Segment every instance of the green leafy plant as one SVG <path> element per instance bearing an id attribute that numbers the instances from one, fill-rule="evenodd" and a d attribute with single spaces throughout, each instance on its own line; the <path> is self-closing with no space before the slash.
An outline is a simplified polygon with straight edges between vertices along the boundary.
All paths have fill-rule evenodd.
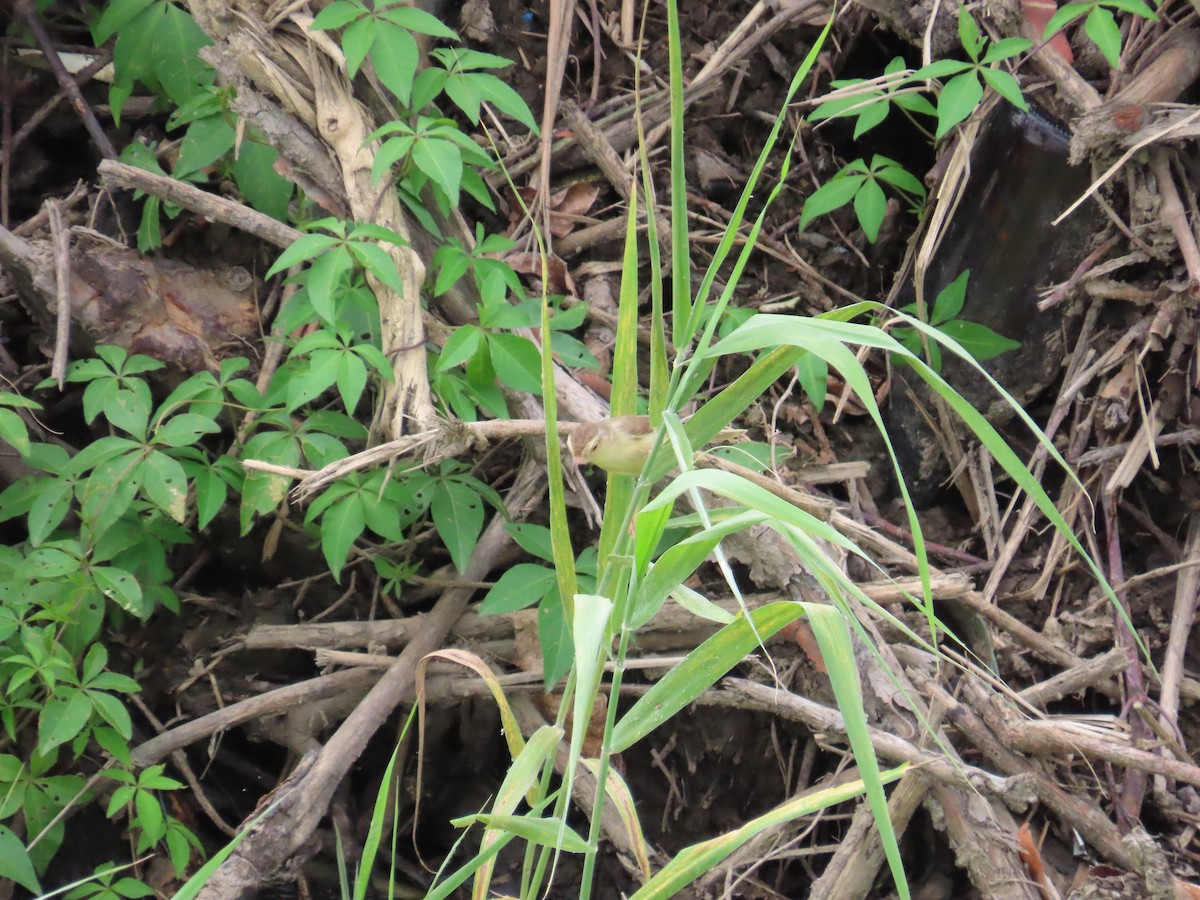
<path id="1" fill-rule="evenodd" d="M 215 87 L 215 73 L 199 56 L 199 51 L 211 42 L 186 10 L 167 0 L 113 0 L 92 24 L 92 36 L 98 48 L 116 36 L 113 52 L 114 77 L 109 96 L 114 118 L 119 125 L 122 108 L 138 83 L 170 102 L 175 107 L 166 125 L 169 131 L 185 129 L 173 162 L 173 177 L 194 182 L 208 181 L 207 170 L 217 164 L 223 174 L 232 177 L 253 208 L 283 220 L 294 188 L 273 169 L 278 154 L 251 128 L 237 146 L 233 161 L 227 161 L 237 139 L 234 117 L 228 108 L 231 90 Z M 138 246 L 144 253 L 162 244 L 159 217 L 164 212 L 173 219 L 181 210 L 154 197 L 146 198 L 138 231 Z M 158 160 L 155 147 L 135 142 L 122 151 L 121 161 L 158 174 L 166 174 Z"/>
<path id="2" fill-rule="evenodd" d="M 1047 39 L 1074 21 L 1084 18 L 1084 32 L 1114 69 L 1119 66 L 1122 43 L 1121 33 L 1113 11 L 1122 11 L 1154 22 L 1158 22 L 1158 16 L 1150 6 L 1141 0 L 1087 0 L 1087 2 L 1072 2 L 1062 6 L 1051 18 L 1044 29 L 1043 38 Z"/>
<path id="3" fill-rule="evenodd" d="M 985 84 L 1018 108 L 1025 110 L 1028 106 L 1014 77 L 1000 67 L 1000 63 L 1023 53 L 1033 45 L 1024 38 L 1005 38 L 993 43 L 983 37 L 975 20 L 964 5 L 958 11 L 958 31 L 962 45 L 969 58 L 969 62 L 947 59 L 934 61 L 916 72 L 913 78 L 946 79 L 938 96 L 936 138 L 940 139 L 975 110 L 981 101 Z"/>
<path id="4" fill-rule="evenodd" d="M 1020 347 L 1019 343 L 998 334 L 986 325 L 958 318 L 964 306 L 970 270 L 964 272 L 938 293 L 928 318 L 928 324 L 953 340 L 976 360 L 984 361 Z M 893 330 L 893 336 L 914 355 L 923 356 L 925 352 L 918 329 L 901 325 Z M 941 370 L 941 349 L 937 342 L 928 344 L 929 357 L 928 362 L 935 372 Z M 903 307 L 900 311 L 914 317 L 920 317 L 916 303 Z"/>
<path id="5" fill-rule="evenodd" d="M 799 228 L 803 228 L 818 216 L 829 213 L 851 202 L 867 240 L 872 243 L 876 240 L 886 212 L 886 198 L 881 182 L 894 188 L 912 204 L 923 201 L 926 192 L 920 181 L 898 163 L 881 155 L 875 155 L 868 165 L 862 158 L 849 163 L 808 197 L 803 208 Z"/>
<path id="6" fill-rule="evenodd" d="M 924 87 L 922 80 L 917 79 L 901 57 L 896 57 L 886 65 L 881 76 L 873 79 L 857 79 L 833 80 L 830 85 L 833 90 L 821 100 L 808 117 L 812 123 L 835 118 L 855 118 L 853 136 L 855 140 L 885 121 L 894 106 L 914 122 L 917 114 L 936 118 L 938 109 L 923 95 Z"/>

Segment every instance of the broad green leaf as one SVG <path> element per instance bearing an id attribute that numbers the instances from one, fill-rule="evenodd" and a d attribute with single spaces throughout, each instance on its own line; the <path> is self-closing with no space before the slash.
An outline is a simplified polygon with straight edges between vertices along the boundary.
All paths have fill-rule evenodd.
<path id="1" fill-rule="evenodd" d="M 478 610 L 481 615 L 490 615 L 508 613 L 537 604 L 556 582 L 555 570 L 538 565 L 522 563 L 513 566 L 505 571 L 483 598 Z"/>
<path id="2" fill-rule="evenodd" d="M 1022 93 L 1018 81 L 1010 74 L 1000 69 L 982 68 L 981 73 L 985 82 L 994 90 L 1019 109 L 1028 110 L 1028 104 Z"/>
<path id="3" fill-rule="evenodd" d="M 331 507 L 322 518 L 320 530 L 322 549 L 329 567 L 336 581 L 340 582 L 340 574 L 353 544 L 362 533 L 365 527 L 365 515 L 360 497 L 355 494 Z"/>
<path id="4" fill-rule="evenodd" d="M 155 32 L 154 49 L 154 66 L 157 77 L 164 90 L 175 104 L 181 105 L 193 99 L 203 88 L 214 81 L 213 69 L 199 57 L 199 50 L 212 42 L 188 12 L 172 3 L 164 3 L 164 12 Z"/>
<path id="5" fill-rule="evenodd" d="M 886 212 L 886 196 L 875 180 L 871 179 L 863 183 L 861 188 L 854 197 L 854 207 L 857 218 L 869 242 L 873 244 L 876 240 Z"/>
<path id="6" fill-rule="evenodd" d="M 30 442 L 27 428 L 20 415 L 10 409 L 0 407 L 0 439 L 9 444 L 22 456 L 28 455 L 30 448 Z"/>
<path id="7" fill-rule="evenodd" d="M 477 353 L 483 342 L 484 336 L 482 331 L 476 326 L 467 324 L 456 328 L 447 339 L 437 360 L 434 371 L 440 373 L 465 363 Z"/>
<path id="8" fill-rule="evenodd" d="M 482 530 L 484 514 L 483 505 L 477 492 L 464 484 L 454 481 L 442 481 L 435 490 L 430 507 L 434 524 L 451 557 L 453 564 L 460 574 L 465 573 L 467 564 Z"/>
<path id="9" fill-rule="evenodd" d="M 970 274 L 970 270 L 965 270 L 939 292 L 935 300 L 930 318 L 931 324 L 939 326 L 959 316 L 963 308 Z"/>
<path id="10" fill-rule="evenodd" d="M 414 164 L 442 189 L 452 206 L 458 206 L 459 188 L 463 166 L 461 153 L 457 145 L 450 141 L 427 138 L 418 141 L 414 147 L 412 156 Z"/>
<path id="11" fill-rule="evenodd" d="M 861 175 L 852 175 L 844 176 L 839 173 L 815 191 L 805 200 L 799 226 L 801 230 L 816 217 L 833 211 L 851 201 L 866 179 Z"/>
<path id="12" fill-rule="evenodd" d="M 42 890 L 24 844 L 8 827 L 0 824 L 0 878 L 10 879 L 32 893 L 40 895 Z"/>
<path id="13" fill-rule="evenodd" d="M 346 0 L 336 0 L 316 15 L 309 27 L 313 31 L 329 30 L 341 28 L 367 12 L 365 8 L 358 3 L 346 2 Z"/>
<path id="14" fill-rule="evenodd" d="M 1095 6 L 1091 3 L 1076 2 L 1064 5 L 1050 18 L 1043 32 L 1042 39 L 1046 39 L 1072 21 L 1086 14 Z"/>
<path id="15" fill-rule="evenodd" d="M 943 88 L 938 101 L 938 123 L 935 135 L 939 139 L 964 120 L 978 107 L 983 95 L 983 90 L 978 77 L 973 71 L 953 77 Z"/>
<path id="16" fill-rule="evenodd" d="M 95 710 L 122 737 L 127 741 L 132 738 L 132 722 L 128 711 L 123 703 L 117 698 L 109 694 L 98 691 L 89 691 L 88 695 Z"/>
<path id="17" fill-rule="evenodd" d="M 56 479 L 48 482 L 38 493 L 36 501 L 29 510 L 27 522 L 30 542 L 34 547 L 44 542 L 61 523 L 68 512 L 74 492 L 72 484 L 64 479 Z"/>
<path id="18" fill-rule="evenodd" d="M 392 6 L 379 14 L 381 18 L 410 31 L 448 40 L 459 41 L 457 33 L 444 24 L 440 19 L 421 8 L 400 3 Z"/>
<path id="19" fill-rule="evenodd" d="M 197 512 L 197 530 L 203 530 L 208 526 L 223 507 L 228 495 L 228 485 L 214 469 L 206 466 L 194 478 Z"/>
<path id="20" fill-rule="evenodd" d="M 157 0 L 114 0 L 106 5 L 92 29 L 93 38 L 98 47 L 107 42 L 112 35 L 116 33 Z"/>
<path id="21" fill-rule="evenodd" d="M 214 163 L 232 149 L 235 137 L 235 131 L 221 115 L 214 115 L 191 123 L 181 143 L 179 155 L 173 174 L 177 178 L 183 178 L 199 171 Z"/>
<path id="22" fill-rule="evenodd" d="M 133 575 L 120 568 L 108 566 L 93 566 L 90 570 L 93 580 L 104 595 L 115 602 L 127 612 L 143 620 L 151 610 L 146 608 L 141 587 Z"/>
<path id="23" fill-rule="evenodd" d="M 182 466 L 178 461 L 158 450 L 151 450 L 141 464 L 142 484 L 144 495 L 176 521 L 182 523 L 186 517 L 187 479 Z"/>
<path id="24" fill-rule="evenodd" d="M 274 148 L 257 140 L 247 139 L 241 143 L 233 164 L 233 171 L 240 193 L 253 208 L 280 221 L 287 221 L 289 204 L 293 193 L 293 184 L 279 174 L 274 167 L 279 155 Z"/>
<path id="25" fill-rule="evenodd" d="M 1101 51 L 1111 66 L 1115 69 L 1120 65 L 1121 41 L 1121 34 L 1112 12 L 1098 5 L 1087 17 L 1084 24 L 1084 29 L 1087 35 Z"/>
<path id="26" fill-rule="evenodd" d="M 376 37 L 371 49 L 371 61 L 376 73 L 384 85 L 395 95 L 402 105 L 408 106 L 410 100 L 413 82 L 421 53 L 416 42 L 408 31 L 401 27 L 379 23 L 376 30 Z M 413 8 L 410 12 L 419 12 Z"/>
<path id="27" fill-rule="evenodd" d="M 987 360 L 1008 351 L 1020 348 L 1020 343 L 1000 335 L 983 324 L 960 320 L 956 320 L 940 326 L 942 333 L 956 341 L 977 360 Z"/>
<path id="28" fill-rule="evenodd" d="M 372 275 L 389 288 L 398 294 L 403 295 L 405 289 L 398 272 L 396 260 L 378 244 L 360 241 L 356 241 L 349 244 L 350 251 L 362 266 Z"/>
<path id="29" fill-rule="evenodd" d="M 199 441 L 203 435 L 221 432 L 221 427 L 210 417 L 194 413 L 181 413 L 172 417 L 155 431 L 154 440 L 156 444 L 175 448 L 189 446 Z"/>
<path id="30" fill-rule="evenodd" d="M 326 324 L 335 327 L 337 322 L 335 300 L 335 296 L 353 263 L 349 250 L 344 247 L 329 250 L 315 260 L 308 270 L 306 283 L 308 290 L 308 296 L 314 310 Z"/>
<path id="31" fill-rule="evenodd" d="M 66 698 L 54 697 L 46 701 L 39 716 L 38 731 L 38 752 L 48 753 L 58 746 L 71 740 L 83 730 L 91 716 L 92 706 L 86 694 L 78 690 L 72 690 Z"/>
<path id="32" fill-rule="evenodd" d="M 377 27 L 375 22 L 370 18 L 363 17 L 352 22 L 343 30 L 341 45 L 346 58 L 347 73 L 351 79 L 355 77 L 372 46 L 377 34 Z"/>
<path id="33" fill-rule="evenodd" d="M 285 250 L 267 272 L 265 276 L 270 277 L 299 263 L 317 256 L 339 242 L 339 238 L 323 233 L 306 234 L 299 238 Z"/>
<path id="34" fill-rule="evenodd" d="M 488 334 L 487 340 L 496 374 L 499 379 L 513 389 L 541 396 L 540 355 L 533 343 L 528 339 L 514 334 Z"/>
<path id="35" fill-rule="evenodd" d="M 365 364 L 360 357 L 351 352 L 345 352 L 339 355 L 336 381 L 340 396 L 348 414 L 353 414 L 365 388 L 368 376 Z"/>

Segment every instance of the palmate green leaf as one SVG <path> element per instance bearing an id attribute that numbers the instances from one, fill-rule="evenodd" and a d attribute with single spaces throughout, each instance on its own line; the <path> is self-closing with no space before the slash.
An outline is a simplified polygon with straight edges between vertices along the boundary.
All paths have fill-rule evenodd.
<path id="1" fill-rule="evenodd" d="M 482 531 L 484 516 L 483 504 L 477 492 L 458 481 L 440 481 L 435 489 L 430 506 L 434 524 L 451 557 L 457 571 L 461 574 L 465 572 L 468 561 Z"/>
<path id="2" fill-rule="evenodd" d="M 40 895 L 42 891 L 33 866 L 23 842 L 6 826 L 0 824 L 0 878 L 10 879 L 32 893 Z"/>
<path id="3" fill-rule="evenodd" d="M 805 200 L 799 225 L 800 230 L 818 216 L 831 212 L 843 206 L 852 200 L 866 180 L 866 176 L 859 174 L 844 175 L 840 172 L 822 185 Z"/>
<path id="4" fill-rule="evenodd" d="M 872 160 L 872 171 L 876 179 L 892 185 L 902 191 L 919 198 L 924 198 L 926 192 L 924 186 L 920 180 L 901 165 L 890 159 L 881 155 L 876 155 Z"/>
<path id="5" fill-rule="evenodd" d="M 190 14 L 180 7 L 170 3 L 163 3 L 165 8 L 154 34 L 154 69 L 160 83 L 166 93 L 176 105 L 182 105 L 193 99 L 205 86 L 213 83 L 215 76 L 213 70 L 199 55 L 200 49 L 212 43 Z"/>
<path id="6" fill-rule="evenodd" d="M 334 579 L 340 583 L 340 574 L 348 557 L 350 549 L 365 528 L 366 520 L 361 497 L 358 493 L 351 493 L 344 500 L 330 506 L 322 517 L 320 531 L 322 550 Z"/>
<path id="7" fill-rule="evenodd" d="M 959 316 L 963 309 L 970 273 L 969 269 L 964 271 L 940 291 L 935 299 L 930 319 L 932 325 L 939 326 Z"/>
<path id="8" fill-rule="evenodd" d="M 760 636 L 763 641 L 802 615 L 803 611 L 798 604 L 790 602 L 774 602 L 750 611 L 750 621 L 743 614 L 704 642 L 652 686 L 617 723 L 613 731 L 610 745 L 613 753 L 622 752 L 677 714 L 759 646 Z"/>
<path id="9" fill-rule="evenodd" d="M 1063 5 L 1050 19 L 1043 32 L 1042 39 L 1046 39 L 1072 21 L 1090 12 L 1094 7 L 1094 3 L 1084 2 L 1074 2 Z"/>
<path id="10" fill-rule="evenodd" d="M 538 606 L 537 625 L 539 644 L 543 660 L 543 689 L 548 693 L 564 678 L 574 661 L 574 652 L 566 608 L 562 601 L 560 590 L 556 584 L 542 599 Z"/>
<path id="11" fill-rule="evenodd" d="M 124 704 L 117 698 L 107 693 L 100 691 L 88 691 L 87 694 L 96 712 L 122 737 L 127 741 L 132 738 L 132 724 L 130 716 Z"/>
<path id="12" fill-rule="evenodd" d="M 476 326 L 468 324 L 454 329 L 450 336 L 446 341 L 436 362 L 434 371 L 439 373 L 455 367 L 466 362 L 477 353 L 484 341 L 484 333 Z"/>
<path id="13" fill-rule="evenodd" d="M 287 397 L 287 410 L 293 411 L 312 400 L 334 385 L 337 378 L 341 353 L 335 350 L 317 350 L 312 353 L 308 361 L 308 365 L 292 377 L 288 384 Z"/>
<path id="14" fill-rule="evenodd" d="M 965 6 L 959 8 L 958 17 L 958 30 L 961 43 L 968 54 L 974 60 L 978 60 L 983 43 L 979 27 Z"/>
<path id="15" fill-rule="evenodd" d="M 1024 38 L 1004 38 L 990 45 L 982 60 L 986 64 L 995 63 L 1024 53 L 1032 47 L 1032 42 Z"/>
<path id="16" fill-rule="evenodd" d="M 181 143 L 179 155 L 173 173 L 176 178 L 184 178 L 203 169 L 217 161 L 232 149 L 236 135 L 232 126 L 220 114 L 197 120 L 189 125 L 186 134 Z"/>
<path id="17" fill-rule="evenodd" d="M 222 429 L 212 418 L 195 413 L 182 413 L 172 417 L 165 423 L 156 429 L 153 437 L 155 444 L 175 448 L 190 446 L 198 442 L 204 435 L 219 433 Z"/>
<path id="18" fill-rule="evenodd" d="M 440 19 L 420 8 L 397 2 L 379 13 L 379 17 L 410 31 L 452 41 L 460 41 L 458 34 L 443 23 Z"/>
<path id="19" fill-rule="evenodd" d="M 183 467 L 178 461 L 159 450 L 151 450 L 145 457 L 140 465 L 143 493 L 152 502 L 180 524 L 186 519 L 187 480 Z"/>
<path id="20" fill-rule="evenodd" d="M 74 493 L 73 485 L 65 479 L 54 479 L 45 481 L 44 487 L 37 492 L 36 502 L 29 508 L 27 522 L 30 543 L 34 546 L 41 545 L 61 523 L 69 510 Z"/>
<path id="21" fill-rule="evenodd" d="M 157 0 L 113 0 L 106 5 L 101 14 L 92 27 L 92 33 L 95 43 L 98 47 L 106 43 L 109 39 L 148 7 Z"/>
<path id="22" fill-rule="evenodd" d="M 388 251 L 376 244 L 366 241 L 350 241 L 348 246 L 350 252 L 363 268 L 398 294 L 404 294 L 404 284 L 400 279 L 400 273 L 396 268 L 396 261 Z"/>
<path id="23" fill-rule="evenodd" d="M 540 565 L 524 563 L 512 566 L 504 572 L 484 597 L 479 606 L 479 614 L 484 615 L 503 614 L 526 608 L 539 603 L 546 594 L 556 583 L 556 575 L 554 570 Z"/>
<path id="24" fill-rule="evenodd" d="M 1097 6 L 1086 18 L 1084 24 L 1085 32 L 1103 54 L 1111 66 L 1115 69 L 1120 65 L 1121 41 L 1120 30 L 1111 11 L 1103 7 Z"/>
<path id="25" fill-rule="evenodd" d="M 354 414 L 367 382 L 368 374 L 364 361 L 356 354 L 350 351 L 339 354 L 336 382 L 340 396 L 348 414 Z"/>
<path id="26" fill-rule="evenodd" d="M 972 69 L 971 64 L 959 60 L 943 59 L 934 61 L 916 71 L 913 76 L 913 81 L 921 81 L 931 79 L 943 79 Z"/>
<path id="27" fill-rule="evenodd" d="M 0 439 L 9 444 L 22 456 L 28 455 L 30 447 L 30 442 L 26 425 L 19 415 L 10 409 L 0 408 Z"/>
<path id="28" fill-rule="evenodd" d="M 309 28 L 315 31 L 328 30 L 340 28 L 357 18 L 367 14 L 367 9 L 361 4 L 344 0 L 336 0 L 316 15 Z"/>
<path id="29" fill-rule="evenodd" d="M 934 137 L 939 139 L 964 120 L 978 107 L 983 95 L 983 89 L 976 72 L 970 71 L 954 77 L 945 84 L 938 99 L 938 122 Z"/>
<path id="30" fill-rule="evenodd" d="M 420 57 L 420 52 L 415 40 L 406 28 L 380 21 L 376 23 L 376 37 L 372 45 L 370 55 L 372 65 L 380 80 L 397 98 L 406 107 L 410 101 L 413 83 Z M 424 12 L 412 8 L 411 12 Z"/>
<path id="31" fill-rule="evenodd" d="M 99 537 L 125 513 L 141 486 L 143 471 L 135 457 L 119 457 L 100 464 L 93 471 L 84 485 L 81 506 L 81 515 L 92 531 L 94 537 Z"/>
<path id="32" fill-rule="evenodd" d="M 307 274 L 306 284 L 310 302 L 314 310 L 327 325 L 336 326 L 337 317 L 336 312 L 335 295 L 340 289 L 346 275 L 352 268 L 353 262 L 349 249 L 344 246 L 328 250 L 311 264 Z"/>
<path id="33" fill-rule="evenodd" d="M 352 22 L 342 31 L 342 48 L 346 58 L 347 73 L 351 79 L 355 77 L 372 46 L 377 34 L 377 24 L 371 18 L 365 17 Z"/>
<path id="34" fill-rule="evenodd" d="M 266 277 L 270 277 L 299 263 L 318 256 L 335 244 L 339 243 L 339 238 L 325 233 L 315 233 L 305 235 L 299 238 L 284 251 L 266 273 Z"/>
<path id="35" fill-rule="evenodd" d="M 414 147 L 412 156 L 414 164 L 423 172 L 443 191 L 452 206 L 457 207 L 463 165 L 461 152 L 456 144 L 450 141 L 430 138 L 426 138 L 418 141 Z"/>
<path id="36" fill-rule="evenodd" d="M 854 208 L 856 216 L 863 231 L 869 242 L 873 244 L 876 240 L 886 212 L 886 198 L 883 191 L 874 179 L 870 179 L 862 184 L 861 188 L 854 196 Z"/>
<path id="37" fill-rule="evenodd" d="M 1106 5 L 1116 9 L 1123 10 L 1137 16 L 1140 16 L 1149 20 L 1157 22 L 1159 18 L 1150 6 L 1140 0 L 1106 0 Z"/>
<path id="38" fill-rule="evenodd" d="M 1020 343 L 1000 335 L 987 326 L 980 323 L 958 320 L 944 323 L 939 329 L 944 335 L 956 341 L 977 360 L 983 361 L 997 356 L 1007 351 L 1019 349 Z"/>
<path id="39" fill-rule="evenodd" d="M 126 570 L 111 566 L 93 566 L 90 570 L 91 575 L 97 586 L 104 595 L 118 604 L 127 612 L 141 619 L 145 618 L 151 610 L 147 607 L 140 584 L 134 576 Z"/>
<path id="40" fill-rule="evenodd" d="M 148 385 L 144 381 L 136 380 L 130 381 L 130 388 L 121 388 L 115 380 L 111 383 L 115 390 L 105 390 L 105 382 L 98 381 L 89 386 L 88 390 L 96 389 L 98 394 L 103 393 L 102 411 L 111 425 L 128 433 L 139 440 L 146 438 L 149 419 L 153 404 Z"/>
<path id="41" fill-rule="evenodd" d="M 66 697 L 52 697 L 46 701 L 39 716 L 38 725 L 38 753 L 48 754 L 60 745 L 71 740 L 83 730 L 91 716 L 92 706 L 84 691 L 72 690 Z"/>
<path id="42" fill-rule="evenodd" d="M 984 68 L 980 72 L 985 82 L 995 91 L 1015 106 L 1023 110 L 1028 110 L 1028 104 L 1022 93 L 1018 82 L 1011 74 L 1000 69 Z"/>
<path id="43" fill-rule="evenodd" d="M 487 340 L 496 376 L 506 384 L 516 390 L 541 395 L 540 355 L 537 349 L 531 341 L 518 335 L 506 334 L 487 334 Z"/>

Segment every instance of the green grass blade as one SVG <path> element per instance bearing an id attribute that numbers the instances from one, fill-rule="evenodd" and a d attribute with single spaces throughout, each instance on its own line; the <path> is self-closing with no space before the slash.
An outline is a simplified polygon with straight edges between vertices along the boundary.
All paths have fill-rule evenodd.
<path id="1" fill-rule="evenodd" d="M 677 0 L 666 0 L 668 32 L 670 114 L 670 168 L 672 257 L 671 261 L 672 283 L 673 341 L 678 352 L 691 339 L 686 330 L 691 320 L 691 270 L 684 144 L 684 111 L 682 61 L 682 48 Z"/>
<path id="2" fill-rule="evenodd" d="M 780 601 L 768 604 L 739 617 L 703 643 L 651 687 L 617 723 L 611 736 L 611 748 L 614 753 L 622 752 L 668 720 L 698 697 L 750 653 L 760 646 L 760 638 L 765 639 L 804 614 L 796 603 Z"/>
<path id="3" fill-rule="evenodd" d="M 836 787 L 805 794 L 753 819 L 731 832 L 682 850 L 648 882 L 632 896 L 631 900 L 666 900 L 718 865 L 752 838 L 765 830 L 830 808 L 859 796 L 866 789 L 863 781 L 853 781 Z M 908 768 L 907 764 L 881 774 L 881 783 L 890 783 L 901 777 Z"/>

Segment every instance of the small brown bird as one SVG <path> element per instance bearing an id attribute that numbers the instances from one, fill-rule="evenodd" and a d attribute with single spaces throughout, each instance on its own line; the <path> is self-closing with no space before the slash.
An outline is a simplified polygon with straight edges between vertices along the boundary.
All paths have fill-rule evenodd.
<path id="1" fill-rule="evenodd" d="M 567 446 L 577 466 L 590 463 L 615 474 L 635 476 L 640 474 L 654 445 L 655 432 L 650 427 L 649 416 L 616 416 L 599 422 L 581 423 L 568 435 Z M 744 435 L 744 430 L 730 429 L 717 434 L 715 441 L 731 440 Z"/>

